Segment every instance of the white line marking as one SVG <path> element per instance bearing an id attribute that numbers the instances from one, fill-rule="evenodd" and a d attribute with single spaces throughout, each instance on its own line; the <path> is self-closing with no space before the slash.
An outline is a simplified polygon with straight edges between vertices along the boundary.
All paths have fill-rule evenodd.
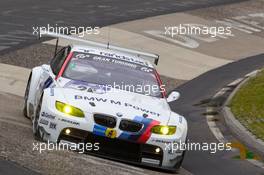
<path id="1" fill-rule="evenodd" d="M 245 75 L 245 77 L 253 77 L 257 75 L 260 71 L 261 70 L 257 70 L 253 71 Z"/>
<path id="2" fill-rule="evenodd" d="M 232 82 L 227 85 L 228 87 L 232 86 L 236 86 L 241 83 L 244 79 L 245 78 L 240 78 L 236 79 L 236 80 Z"/>
<path id="3" fill-rule="evenodd" d="M 5 25 L 9 25 L 13 26 L 24 27 L 24 25 L 23 24 L 19 24 L 6 22 L 0 22 L 0 24 Z"/>
<path id="4" fill-rule="evenodd" d="M 218 141 L 222 143 L 227 143 L 227 141 L 224 137 L 220 130 L 217 126 L 215 121 L 212 119 L 214 119 L 214 115 L 206 115 L 207 121 L 207 125 L 208 123 L 209 128 Z M 207 107 L 206 112 L 212 112 L 212 108 L 208 108 Z"/>
<path id="5" fill-rule="evenodd" d="M 2 50 L 10 48 L 10 46 L 0 46 L 0 50 Z"/>

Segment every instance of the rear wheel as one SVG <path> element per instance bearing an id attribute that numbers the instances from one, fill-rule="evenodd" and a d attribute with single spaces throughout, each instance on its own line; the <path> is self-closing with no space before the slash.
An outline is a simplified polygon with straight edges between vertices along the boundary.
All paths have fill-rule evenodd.
<path id="1" fill-rule="evenodd" d="M 25 117 L 29 118 L 27 108 L 28 97 L 30 88 L 31 80 L 31 74 L 33 73 L 31 73 L 28 80 L 27 86 L 25 92 L 24 98 L 24 102 L 23 113 Z"/>

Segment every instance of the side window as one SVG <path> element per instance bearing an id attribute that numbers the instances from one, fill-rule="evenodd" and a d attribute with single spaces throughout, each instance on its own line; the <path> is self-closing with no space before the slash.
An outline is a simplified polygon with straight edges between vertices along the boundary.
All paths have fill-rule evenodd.
<path id="1" fill-rule="evenodd" d="M 59 75 L 58 74 L 66 58 L 70 51 L 70 47 L 66 47 L 62 49 L 61 49 L 51 61 L 50 64 L 52 70 L 55 75 Z"/>

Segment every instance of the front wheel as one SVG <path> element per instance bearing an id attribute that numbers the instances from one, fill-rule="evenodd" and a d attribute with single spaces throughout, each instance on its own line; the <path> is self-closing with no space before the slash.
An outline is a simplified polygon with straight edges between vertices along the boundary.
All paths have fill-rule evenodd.
<path id="1" fill-rule="evenodd" d="M 186 150 L 184 150 L 180 158 L 179 159 L 179 160 L 174 167 L 175 168 L 175 172 L 178 173 L 181 167 L 185 156 Z M 186 139 L 185 144 L 187 144 L 187 140 L 188 140 L 186 136 Z"/>
<path id="2" fill-rule="evenodd" d="M 37 107 L 35 115 L 33 119 L 33 132 L 35 139 L 41 141 L 43 140 L 41 136 L 39 127 L 38 123 L 41 110 L 42 104 L 42 95 L 39 102 L 39 103 Z"/>
<path id="3" fill-rule="evenodd" d="M 24 102 L 23 113 L 26 118 L 29 118 L 27 108 L 28 98 L 30 87 L 31 81 L 31 77 L 32 73 L 31 72 L 27 83 L 27 84 L 24 97 Z"/>
<path id="4" fill-rule="evenodd" d="M 181 156 L 179 161 L 178 162 L 175 166 L 175 172 L 176 170 L 177 174 L 180 169 L 182 165 L 185 155 L 186 151 L 183 151 L 182 156 Z"/>

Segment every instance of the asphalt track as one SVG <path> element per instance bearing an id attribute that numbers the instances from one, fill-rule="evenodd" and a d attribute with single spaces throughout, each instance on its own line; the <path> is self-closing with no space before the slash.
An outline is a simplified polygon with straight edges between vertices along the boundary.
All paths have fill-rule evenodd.
<path id="1" fill-rule="evenodd" d="M 9 161 L 1 160 L 0 158 L 0 174 L 3 175 L 16 175 L 14 174 L 19 175 L 37 175 L 37 173 L 33 172 L 32 171 L 27 169 L 20 166 L 15 163 Z"/>
<path id="2" fill-rule="evenodd" d="M 264 54 L 263 54 L 239 60 L 241 61 L 234 62 L 208 72 L 190 81 L 183 85 L 175 89 L 182 95 L 180 100 L 170 104 L 173 110 L 183 114 L 187 118 L 189 127 L 189 139 L 193 142 L 203 143 L 202 142 L 214 143 L 218 142 L 210 131 L 206 122 L 206 117 L 201 113 L 205 113 L 205 108 L 196 106 L 195 104 L 212 97 L 215 93 L 229 83 L 243 76 L 252 71 L 264 67 Z M 183 167 L 190 170 L 194 174 L 199 174 L 203 175 L 207 174 L 222 175 L 236 174 L 245 175 L 263 175 L 263 169 L 258 168 L 250 164 L 246 161 L 235 161 L 231 159 L 232 155 L 230 155 L 226 152 L 223 153 L 219 152 L 214 155 L 211 155 L 206 152 L 198 151 L 188 151 L 184 162 Z"/>
<path id="3" fill-rule="evenodd" d="M 36 43 L 36 37 L 32 35 L 33 31 L 33 27 L 47 26 L 48 23 L 52 26 L 66 26 L 70 27 L 72 26 L 79 27 L 77 26 L 86 27 L 91 26 L 93 27 L 98 26 L 100 27 L 131 20 L 146 18 L 147 17 L 195 9 L 243 1 L 244 0 L 162 0 L 132 0 L 134 1 L 126 0 L 102 0 L 98 1 L 88 0 L 65 0 L 60 2 L 51 0 L 44 1 L 38 0 L 9 0 L 0 2 L 0 53 L 4 53 Z"/>

